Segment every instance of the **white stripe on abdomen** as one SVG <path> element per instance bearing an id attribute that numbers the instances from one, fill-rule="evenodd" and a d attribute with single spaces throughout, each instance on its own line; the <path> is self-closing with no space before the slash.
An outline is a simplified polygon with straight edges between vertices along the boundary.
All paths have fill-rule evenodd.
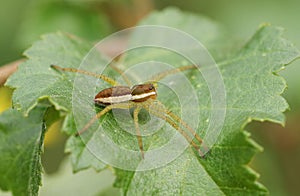
<path id="1" fill-rule="evenodd" d="M 111 96 L 113 97 L 100 98 L 94 99 L 97 101 L 103 103 L 108 103 L 112 104 L 117 103 L 130 101 L 132 99 L 132 95 L 130 94 L 126 94 L 128 95 L 114 96 L 116 97 Z"/>

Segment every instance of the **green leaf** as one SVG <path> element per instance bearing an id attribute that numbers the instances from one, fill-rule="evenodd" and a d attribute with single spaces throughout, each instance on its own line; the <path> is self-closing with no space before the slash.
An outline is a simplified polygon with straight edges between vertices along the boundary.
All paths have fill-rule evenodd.
<path id="1" fill-rule="evenodd" d="M 7 85 L 15 89 L 13 96 L 14 107 L 20 110 L 26 114 L 30 111 L 37 105 L 39 100 L 43 99 L 47 99 L 54 105 L 57 110 L 68 112 L 72 111 L 72 97 L 73 85 L 76 74 L 61 74 L 50 68 L 52 64 L 75 68 L 79 66 L 82 60 L 92 47 L 90 43 L 79 39 L 69 34 L 63 33 L 58 33 L 56 34 L 50 34 L 43 36 L 43 40 L 37 42 L 29 49 L 25 53 L 29 60 L 20 65 L 17 72 L 9 78 L 6 84 Z M 92 164 L 93 157 L 89 151 L 82 150 L 84 145 L 81 140 L 71 141 L 67 143 L 72 143 L 77 145 L 71 145 L 71 147 L 67 147 L 67 152 L 71 150 L 74 170 L 75 171 L 86 168 L 93 165 L 97 171 L 103 169 L 105 165 L 101 163 L 96 159 L 94 164 Z M 65 131 L 70 134 L 75 133 L 74 127 L 65 126 Z M 93 63 L 104 64 L 105 60 L 100 57 L 94 60 L 97 61 Z M 66 118 L 69 119 L 73 117 L 69 116 Z"/>
<path id="2" fill-rule="evenodd" d="M 25 51 L 25 55 L 30 59 L 20 65 L 16 74 L 12 75 L 5 84 L 15 89 L 13 96 L 13 103 L 15 108 L 19 109 L 27 115 L 32 108 L 37 105 L 39 99 L 47 99 L 59 110 L 69 111 L 71 107 L 71 103 L 73 82 L 72 78 L 68 79 L 66 76 L 55 73 L 50 67 L 51 64 L 65 65 L 68 67 L 78 67 L 83 57 L 89 51 L 91 44 L 82 41 L 73 36 L 61 33 L 45 35 L 42 40 L 37 42 L 29 49 Z"/>
<path id="3" fill-rule="evenodd" d="M 4 190 L 11 190 L 14 195 L 38 195 L 39 186 L 41 185 L 41 159 L 40 154 L 41 154 L 45 131 L 45 124 L 43 123 L 43 119 L 46 108 L 44 107 L 37 107 L 32 111 L 30 112 L 29 116 L 25 118 L 20 112 L 11 109 L 1 114 L 0 119 L 0 171 L 0 187 Z"/>
<path id="4" fill-rule="evenodd" d="M 266 189 L 256 181 L 258 175 L 247 166 L 255 153 L 261 149 L 249 136 L 243 129 L 251 120 L 268 120 L 283 124 L 285 119 L 282 113 L 288 106 L 286 102 L 280 95 L 286 86 L 284 80 L 276 74 L 279 70 L 299 56 L 299 51 L 289 42 L 281 37 L 282 29 L 266 25 L 262 26 L 247 44 L 236 53 L 228 57 L 227 42 L 223 41 L 223 32 L 216 23 L 201 17 L 184 13 L 174 9 L 168 9 L 160 13 L 156 13 L 145 20 L 144 24 L 160 24 L 178 28 L 191 34 L 204 44 L 216 58 L 225 83 L 227 107 L 225 123 L 216 143 L 204 160 L 200 158 L 189 147 L 177 159 L 165 166 L 147 171 L 134 171 L 116 170 L 117 178 L 116 185 L 122 189 L 124 194 L 155 194 L 168 195 L 172 194 L 243 195 L 263 195 L 267 193 Z M 47 98 L 59 110 L 63 110 L 69 113 L 73 111 L 73 116 L 68 115 L 67 126 L 69 135 L 73 133 L 87 122 L 100 108 L 94 108 L 92 97 L 100 90 L 109 86 L 102 81 L 71 73 L 59 73 L 49 68 L 52 63 L 65 67 L 78 67 L 92 46 L 74 37 L 59 33 L 45 36 L 42 41 L 37 42 L 25 53 L 29 60 L 20 66 L 19 70 L 9 80 L 6 84 L 16 89 L 13 97 L 14 105 L 27 114 L 37 104 L 38 99 Z M 101 131 L 95 132 L 98 127 L 97 122 L 82 137 L 70 137 L 67 148 L 73 155 L 72 161 L 75 171 L 92 166 L 99 170 L 106 166 L 92 154 L 98 153 L 108 153 L 115 158 L 123 161 L 132 168 L 140 169 L 137 161 L 141 160 L 140 155 L 135 159 L 125 154 L 113 153 L 113 146 L 103 144 L 103 140 L 100 136 L 104 135 L 115 144 L 125 149 L 139 151 L 136 138 L 126 131 L 134 131 L 133 121 L 124 114 L 117 120 L 113 113 L 109 113 L 101 119 Z M 196 97 L 199 103 L 201 119 L 189 118 L 187 123 L 199 122 L 197 133 L 202 136 L 207 127 L 211 111 L 211 105 L 209 89 L 203 77 L 198 73 L 192 70 L 183 72 L 197 92 Z M 156 50 L 147 48 L 129 51 L 120 61 L 125 69 L 140 62 L 155 60 L 168 63 L 178 67 L 186 63 L 182 57 L 161 49 Z M 154 134 L 144 137 L 143 141 L 145 149 L 154 149 L 165 144 L 175 135 L 176 131 L 165 123 L 163 126 L 156 129 Z M 117 79 L 118 74 L 109 68 L 105 70 L 106 61 L 103 57 L 92 54 L 92 58 L 83 69 L 98 73 L 103 70 L 105 74 Z M 175 113 L 181 115 L 178 101 L 171 92 L 159 86 L 159 100 Z M 191 116 L 195 112 L 197 107 L 189 106 L 188 110 Z M 147 122 L 147 114 L 142 114 L 140 120 Z M 189 101 L 191 95 L 185 94 L 185 100 Z M 176 84 L 179 90 L 186 87 Z M 182 48 L 191 49 L 183 43 Z M 120 127 L 120 121 L 126 123 Z M 131 125 L 131 129 L 127 129 L 126 125 Z M 135 39 L 134 34 L 131 40 Z"/>
<path id="5" fill-rule="evenodd" d="M 71 136 L 67 142 L 65 150 L 66 152 L 71 153 L 71 160 L 73 168 L 74 173 L 75 172 L 91 167 L 93 167 L 95 170 L 100 171 L 106 168 L 106 164 L 95 158 L 95 156 L 85 147 L 85 143 L 81 140 L 73 136 Z M 74 120 L 72 115 L 68 115 L 65 121 L 65 123 L 62 130 L 68 133 L 71 134 L 76 130 L 76 125 L 74 124 Z"/>
<path id="6" fill-rule="evenodd" d="M 222 191 L 214 181 L 209 174 L 205 169 L 199 162 L 195 156 L 191 156 L 193 153 L 190 148 L 188 151 L 184 153 L 173 162 L 167 166 L 157 169 L 148 171 L 140 172 L 131 172 L 117 169 L 116 173 L 118 178 L 116 181 L 115 186 L 123 189 L 123 195 L 138 195 L 142 194 L 147 195 L 225 195 Z"/>
<path id="7" fill-rule="evenodd" d="M 283 113 L 288 107 L 287 103 L 280 95 L 286 87 L 285 81 L 276 74 L 286 65 L 299 56 L 299 51 L 288 41 L 281 37 L 282 32 L 281 28 L 263 25 L 243 48 L 236 54 L 227 59 L 218 62 L 224 81 L 226 89 L 227 106 L 225 123 L 217 142 L 205 159 L 197 159 L 189 149 L 179 158 L 165 167 L 154 170 L 142 172 L 116 171 L 118 178 L 115 185 L 123 189 L 123 194 L 151 194 L 168 195 L 181 194 L 186 195 L 190 194 L 217 195 L 267 195 L 266 189 L 256 181 L 258 175 L 247 166 L 254 154 L 262 149 L 249 138 L 249 134 L 243 130 L 246 124 L 253 120 L 263 121 L 267 120 L 284 124 L 284 117 Z M 178 27 L 186 32 L 187 26 L 194 30 L 190 33 L 199 34 L 197 37 L 200 41 L 203 32 L 201 24 L 189 23 L 185 16 L 176 10 L 171 9 L 151 16 L 142 24 L 158 24 Z M 145 51 L 140 50 L 124 59 L 124 62 L 136 63 L 145 61 L 150 58 L 157 61 L 176 64 L 180 60 L 168 59 L 168 53 L 159 51 L 154 54 L 153 49 L 145 49 Z M 201 116 L 205 116 L 209 92 L 204 87 L 199 90 Z M 195 87 L 205 81 L 198 80 L 192 82 Z M 184 25 L 180 26 L 183 20 L 185 21 Z M 211 189 L 211 193 L 206 191 Z M 200 123 L 205 124 L 204 120 Z M 151 57 L 146 55 L 150 53 Z M 165 19 L 172 18 L 172 20 Z"/>

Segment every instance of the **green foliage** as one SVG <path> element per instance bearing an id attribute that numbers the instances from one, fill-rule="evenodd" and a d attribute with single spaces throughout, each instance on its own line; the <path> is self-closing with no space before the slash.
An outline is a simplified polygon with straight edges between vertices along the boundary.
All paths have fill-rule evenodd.
<path id="1" fill-rule="evenodd" d="M 276 74 L 285 66 L 299 56 L 299 51 L 288 41 L 281 37 L 282 32 L 281 28 L 263 25 L 248 42 L 247 44 L 236 52 L 229 55 L 227 50 L 228 42 L 224 38 L 221 28 L 210 20 L 194 15 L 187 14 L 173 9 L 169 9 L 160 13 L 156 13 L 144 20 L 143 24 L 160 24 L 178 28 L 192 35 L 202 42 L 216 58 L 225 83 L 227 106 L 225 123 L 217 142 L 204 160 L 200 158 L 188 147 L 183 154 L 174 161 L 163 167 L 147 171 L 128 171 L 116 169 L 117 179 L 115 185 L 123 190 L 123 194 L 145 194 L 172 195 L 177 194 L 190 195 L 194 194 L 219 195 L 264 195 L 268 192 L 262 185 L 256 182 L 257 174 L 247 166 L 254 154 L 262 149 L 249 138 L 249 134 L 243 130 L 244 126 L 252 120 L 267 120 L 283 124 L 284 120 L 283 112 L 287 109 L 288 105 L 280 95 L 286 87 L 284 80 Z M 92 87 L 96 81 L 85 76 L 83 86 L 73 86 L 76 74 L 68 73 L 60 73 L 50 68 L 51 63 L 66 67 L 72 67 L 77 68 L 92 45 L 72 36 L 61 33 L 45 35 L 42 40 L 35 43 L 25 54 L 29 59 L 20 66 L 18 72 L 8 80 L 7 85 L 16 89 L 13 98 L 14 106 L 27 114 L 36 106 L 41 99 L 48 99 L 57 109 L 68 113 L 65 128 L 68 134 L 72 134 L 76 131 L 74 117 L 69 114 L 76 106 L 84 119 L 85 113 L 94 114 L 94 108 L 90 95 L 83 92 L 79 102 L 72 101 L 73 89 Z M 71 136 L 66 149 L 72 153 L 72 161 L 75 171 L 92 166 L 98 170 L 104 169 L 105 165 L 93 156 L 87 148 L 85 143 L 98 142 L 97 138 L 92 137 L 93 133 L 89 132 L 82 140 Z M 210 112 L 209 91 L 204 79 L 200 75 L 191 71 L 185 73 L 194 87 L 197 91 L 201 117 L 197 133 L 202 134 L 201 130 L 205 130 Z M 138 149 L 135 138 L 123 130 L 118 124 L 110 112 L 101 120 L 104 133 L 110 137 L 115 143 L 125 148 Z M 177 55 L 159 52 L 150 52 L 142 49 L 137 51 L 130 52 L 122 59 L 124 66 L 128 68 L 132 64 L 151 59 L 171 63 L 175 66 L 183 66 Z M 164 126 L 152 136 L 148 136 L 143 140 L 147 149 L 164 144 L 172 135 L 175 131 L 168 126 Z M 177 111 L 178 107 L 172 99 L 170 92 L 166 91 L 159 95 L 168 108 Z M 103 57 L 98 56 L 88 63 L 92 71 L 105 66 L 106 61 Z M 100 89 L 106 87 L 104 82 L 98 81 Z M 113 77 L 117 77 L 117 73 L 107 71 Z M 134 164 L 133 160 L 128 160 L 128 164 Z M 3 129 L 8 126 L 4 122 Z M 191 107 L 191 113 L 195 112 Z M 192 76 L 197 76 L 194 80 Z"/>
<path id="2" fill-rule="evenodd" d="M 40 35 L 50 32 L 62 31 L 71 33 L 92 41 L 97 40 L 102 38 L 111 32 L 111 27 L 106 17 L 102 14 L 98 13 L 90 6 L 78 3 L 72 3 L 64 1 L 45 1 L 41 2 L 37 1 L 31 4 L 25 11 L 24 17 L 18 34 L 15 43 L 22 48 L 29 46 L 34 40 L 38 39 Z"/>
<path id="3" fill-rule="evenodd" d="M 26 114 L 36 105 L 41 98 L 48 99 L 56 108 L 58 110 L 70 111 L 71 105 L 72 90 L 73 80 L 67 78 L 59 75 L 50 68 L 50 64 L 66 65 L 66 67 L 75 67 L 79 65 L 82 59 L 89 49 L 91 45 L 76 38 L 70 35 L 60 33 L 55 34 L 51 34 L 44 36 L 42 41 L 38 41 L 29 49 L 24 53 L 28 58 L 29 60 L 20 65 L 17 73 L 23 73 L 21 74 L 15 74 L 7 80 L 7 85 L 15 88 L 13 99 L 14 107 L 20 110 Z"/>
<path id="4" fill-rule="evenodd" d="M 14 195 L 38 195 L 39 186 L 41 185 L 41 154 L 45 131 L 44 115 L 47 108 L 39 106 L 30 112 L 29 117 L 24 117 L 20 112 L 11 109 L 1 114 L 0 119 L 0 187 L 4 190 L 11 190 Z"/>
<path id="5" fill-rule="evenodd" d="M 226 86 L 227 100 L 226 121 L 218 141 L 215 145 L 205 160 L 199 160 L 198 165 L 194 164 L 195 158 L 191 151 L 183 155 L 185 162 L 181 162 L 180 158 L 161 169 L 144 172 L 129 172 L 126 174 L 122 173 L 117 182 L 117 186 L 123 188 L 124 192 L 130 195 L 136 193 L 154 193 L 159 190 L 159 194 L 164 195 L 169 193 L 169 190 L 173 190 L 177 194 L 203 190 L 202 184 L 197 182 L 205 182 L 210 183 L 212 179 L 221 191 L 227 195 L 242 194 L 257 195 L 266 194 L 266 190 L 261 185 L 254 181 L 258 176 L 246 166 L 254 155 L 261 148 L 248 138 L 248 134 L 241 129 L 253 119 L 262 121 L 267 120 L 283 124 L 285 116 L 281 113 L 286 110 L 288 106 L 286 102 L 280 95 L 286 87 L 284 80 L 277 76 L 278 71 L 284 68 L 283 66 L 299 56 L 299 52 L 292 44 L 281 37 L 282 29 L 280 28 L 263 25 L 251 39 L 238 53 L 234 54 L 228 59 L 222 60 L 218 62 Z M 178 12 L 170 10 L 152 17 L 152 23 L 163 25 L 176 26 L 176 21 L 182 24 Z M 201 164 L 204 168 L 208 175 L 204 176 L 200 174 L 193 176 L 189 176 L 197 172 L 201 172 Z M 163 16 L 167 16 L 172 19 L 171 25 L 167 21 L 157 20 Z M 208 100 L 205 96 L 207 92 L 201 90 L 201 99 Z M 135 53 L 135 55 L 141 57 L 137 60 L 143 62 L 143 57 L 147 60 L 147 55 L 142 56 Z M 200 100 L 200 108 L 205 108 L 205 101 Z M 192 19 L 184 19 L 186 27 Z M 176 175 L 173 173 L 166 174 L 165 171 L 177 171 Z M 158 53 L 158 60 L 165 59 Z M 213 187 L 210 195 L 215 195 Z M 153 181 L 153 176 L 157 177 L 158 180 Z M 192 179 L 193 183 L 189 182 L 188 179 Z M 177 181 L 183 182 L 176 185 Z M 198 31 L 193 28 L 193 32 Z M 202 120 L 202 125 L 206 122 Z M 182 169 L 182 165 L 187 166 Z M 201 34 L 199 29 L 198 33 Z"/>

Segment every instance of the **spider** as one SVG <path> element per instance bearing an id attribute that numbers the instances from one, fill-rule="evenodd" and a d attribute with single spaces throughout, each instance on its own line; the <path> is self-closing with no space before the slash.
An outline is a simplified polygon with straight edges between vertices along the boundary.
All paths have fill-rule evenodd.
<path id="1" fill-rule="evenodd" d="M 141 133 L 140 131 L 139 124 L 138 115 L 142 108 L 144 109 L 153 115 L 164 120 L 185 137 L 186 140 L 191 144 L 201 157 L 205 157 L 204 156 L 199 147 L 203 142 L 201 138 L 190 126 L 174 113 L 166 108 L 162 103 L 157 100 L 157 94 L 156 89 L 158 81 L 168 76 L 179 72 L 197 68 L 193 65 L 184 66 L 162 72 L 151 78 L 148 82 L 130 87 L 130 82 L 122 73 L 120 69 L 113 65 L 110 66 L 121 74 L 128 86 L 123 86 L 113 79 L 107 76 L 83 70 L 72 68 L 65 68 L 55 65 L 51 65 L 51 68 L 60 71 L 79 73 L 98 78 L 112 85 L 112 87 L 101 90 L 94 98 L 94 103 L 99 106 L 103 106 L 105 108 L 99 112 L 80 130 L 76 133 L 76 137 L 82 134 L 98 119 L 113 109 L 129 109 L 133 108 L 133 119 L 138 143 L 142 158 L 144 159 L 144 151 Z M 188 135 L 191 134 L 196 138 L 198 144 Z M 188 130 L 189 134 L 182 129 Z M 155 102 L 158 104 L 151 104 Z"/>

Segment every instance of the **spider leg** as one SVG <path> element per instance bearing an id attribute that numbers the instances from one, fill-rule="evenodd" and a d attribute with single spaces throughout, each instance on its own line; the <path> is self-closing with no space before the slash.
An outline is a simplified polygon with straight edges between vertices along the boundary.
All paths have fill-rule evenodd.
<path id="1" fill-rule="evenodd" d="M 149 81 L 149 82 L 153 82 L 155 83 L 160 80 L 170 75 L 175 74 L 179 72 L 184 71 L 190 69 L 194 69 L 198 67 L 194 65 L 189 65 L 187 66 L 183 66 L 178 68 L 167 70 L 156 75 L 152 77 Z"/>
<path id="2" fill-rule="evenodd" d="M 199 143 L 200 144 L 201 144 L 205 152 L 208 152 L 209 150 L 208 146 L 204 143 L 202 138 L 195 132 L 193 128 L 192 128 L 184 121 L 176 115 L 170 111 L 168 110 L 166 110 L 167 114 L 176 121 L 178 122 L 186 128 L 196 139 Z M 203 152 L 202 154 L 202 158 L 204 156 Z"/>
<path id="3" fill-rule="evenodd" d="M 81 130 L 77 132 L 75 136 L 78 136 L 85 132 L 96 120 L 100 118 L 105 114 L 108 112 L 113 109 L 128 109 L 132 106 L 131 105 L 130 103 L 119 103 L 115 104 L 106 106 L 103 110 L 99 112 L 84 126 Z"/>
<path id="4" fill-rule="evenodd" d="M 199 143 L 200 144 L 201 144 L 205 152 L 208 152 L 209 150 L 208 146 L 204 143 L 202 138 L 197 134 L 193 128 L 192 128 L 184 121 L 175 114 L 169 110 L 165 109 L 167 114 L 176 121 L 178 122 L 186 128 L 196 139 Z"/>
<path id="5" fill-rule="evenodd" d="M 96 74 L 88 71 L 76 69 L 74 68 L 63 68 L 59 66 L 55 65 L 51 65 L 51 67 L 57 70 L 69 72 L 79 73 L 90 76 L 101 79 L 106 82 L 112 85 L 113 86 L 119 85 L 118 82 L 111 78 L 107 76 L 100 74 Z"/>
<path id="6" fill-rule="evenodd" d="M 176 115 L 169 110 L 165 109 L 167 114 L 176 121 L 178 122 L 186 128 L 197 140 L 200 144 L 204 142 L 203 141 L 201 137 L 195 132 L 193 128 L 192 128 L 184 121 Z"/>
<path id="7" fill-rule="evenodd" d="M 144 160 L 144 155 L 143 144 L 141 135 L 139 126 L 138 121 L 138 115 L 141 109 L 141 107 L 136 107 L 133 114 L 134 114 L 134 121 L 136 132 L 136 134 L 138 142 L 142 157 Z"/>
<path id="8" fill-rule="evenodd" d="M 163 107 L 165 109 L 163 109 L 166 114 L 170 116 L 173 120 L 179 123 L 187 129 L 197 140 L 201 145 L 203 142 L 202 138 L 195 132 L 193 128 L 191 128 L 188 124 L 175 114 L 169 110 L 165 107 Z M 157 103 L 163 106 L 163 104 L 157 100 L 156 101 Z M 159 108 L 161 110 L 162 107 Z"/>
<path id="9" fill-rule="evenodd" d="M 128 86 L 132 86 L 132 85 L 129 79 L 120 68 L 118 68 L 115 64 L 111 63 L 110 62 L 110 67 L 120 74 L 121 76 L 124 80 Z"/>
<path id="10" fill-rule="evenodd" d="M 204 157 L 204 153 L 200 150 L 200 148 L 192 139 L 189 135 L 184 132 L 184 130 L 173 121 L 172 120 L 172 119 L 164 115 L 164 113 L 160 113 L 157 111 L 152 110 L 148 110 L 150 113 L 164 120 L 168 123 L 174 128 L 183 136 L 184 136 L 187 141 L 195 148 L 201 157 Z"/>

